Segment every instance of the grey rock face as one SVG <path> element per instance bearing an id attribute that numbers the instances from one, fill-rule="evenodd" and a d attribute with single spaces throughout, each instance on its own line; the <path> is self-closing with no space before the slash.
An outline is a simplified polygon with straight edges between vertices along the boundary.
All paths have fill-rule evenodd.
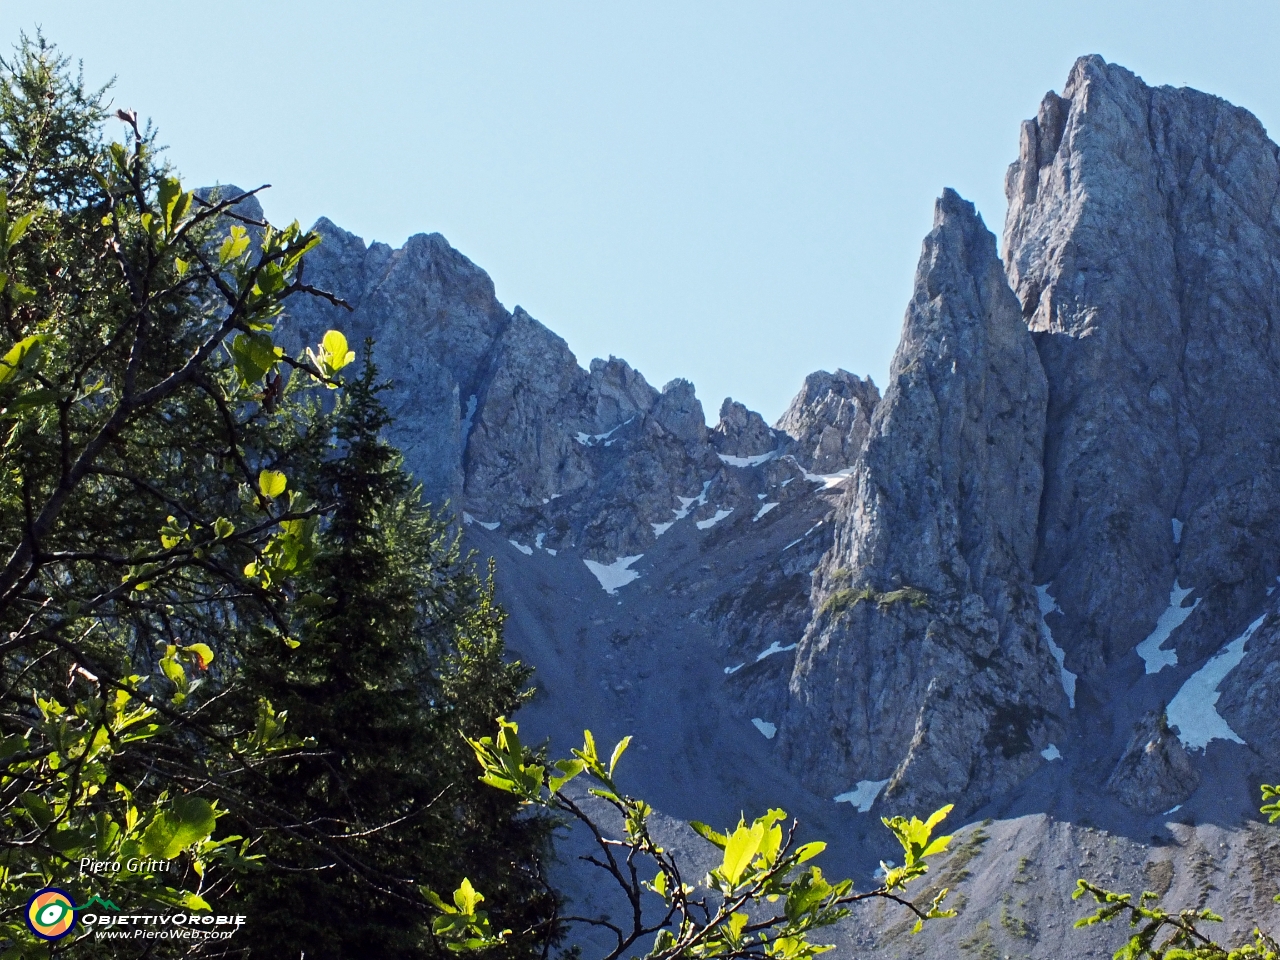
<path id="1" fill-rule="evenodd" d="M 729 456 L 748 458 L 774 451 L 778 445 L 778 439 L 759 414 L 727 397 L 721 406 L 719 422 L 711 434 L 710 441 L 718 453 Z"/>
<path id="2" fill-rule="evenodd" d="M 996 254 L 995 240 L 970 205 L 948 190 L 936 205 L 934 229 L 926 239 L 890 382 L 837 515 L 834 545 L 818 568 L 813 591 L 817 614 L 803 639 L 790 684 L 792 702 L 779 737 L 795 768 L 806 770 L 812 787 L 833 794 L 861 781 L 891 780 L 888 795 L 898 804 L 920 810 L 944 798 L 961 798 L 969 810 L 1039 765 L 1041 748 L 1067 706 L 1047 649 L 1039 638 L 1032 577 L 1047 390 L 1038 358 Z"/>
<path id="3" fill-rule="evenodd" d="M 513 542 L 556 550 L 572 547 L 600 563 L 644 553 L 677 518 L 697 523 L 724 511 L 754 512 L 759 485 L 728 473 L 710 440 L 736 448 L 762 439 L 768 451 L 777 444 L 758 414 L 732 407 L 733 440 L 723 430 L 711 435 L 692 383 L 675 379 L 658 392 L 622 359 L 593 360 L 589 370 L 582 369 L 565 342 L 519 307 L 509 313 L 496 299 L 490 278 L 438 235 L 414 236 L 399 250 L 364 242 L 323 219 L 316 226 L 324 241 L 308 260 L 306 279 L 351 303 L 350 312 L 320 300 L 293 298 L 282 331 L 282 341 L 294 353 L 332 328 L 342 329 L 354 345 L 371 336 L 377 341 L 375 360 L 393 383 L 387 403 L 395 419 L 393 434 L 430 499 L 487 523 L 500 523 Z M 783 477 L 802 473 L 796 466 L 779 466 Z"/>
<path id="4" fill-rule="evenodd" d="M 1132 809 L 1145 814 L 1158 814 L 1186 801 L 1199 785 L 1199 777 L 1177 735 L 1170 730 L 1162 712 L 1156 711 L 1148 714 L 1135 726 L 1134 733 L 1121 758 L 1105 784 L 1105 789 Z"/>
<path id="5" fill-rule="evenodd" d="M 1190 89 L 1152 88 L 1124 68 L 1088 56 L 1076 62 L 1062 95 L 1047 94 L 1036 120 L 1023 124 L 1020 154 L 1007 176 L 1006 265 L 1050 383 L 1044 496 L 1036 562 L 1037 583 L 1049 582 L 1065 617 L 1059 635 L 1070 665 L 1092 683 L 1107 664 L 1122 660 L 1153 629 L 1175 581 L 1205 600 L 1172 640 L 1186 663 L 1210 654 L 1257 614 L 1265 587 L 1280 570 L 1280 423 L 1270 403 L 1280 388 L 1280 209 L 1275 204 L 1280 175 L 1277 149 L 1254 116 L 1219 99 Z"/>
<path id="6" fill-rule="evenodd" d="M 879 391 L 869 377 L 862 379 L 839 368 L 834 374 L 819 370 L 805 378 L 804 386 L 774 427 L 791 438 L 790 451 L 803 466 L 817 474 L 833 474 L 852 465 L 869 433 L 872 415 L 880 399 Z"/>

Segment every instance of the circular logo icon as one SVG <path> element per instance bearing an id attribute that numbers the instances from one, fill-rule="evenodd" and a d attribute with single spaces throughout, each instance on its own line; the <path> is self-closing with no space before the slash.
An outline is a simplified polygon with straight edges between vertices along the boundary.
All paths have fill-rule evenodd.
<path id="1" fill-rule="evenodd" d="M 29 927 L 36 936 L 46 940 L 57 940 L 67 935 L 75 925 L 76 919 L 74 903 L 69 894 L 57 888 L 45 888 L 36 892 L 27 903 L 26 918 Z"/>

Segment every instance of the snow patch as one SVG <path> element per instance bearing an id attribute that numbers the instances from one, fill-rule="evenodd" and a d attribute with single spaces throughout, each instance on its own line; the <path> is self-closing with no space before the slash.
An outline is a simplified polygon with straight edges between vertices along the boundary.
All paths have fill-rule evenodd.
<path id="1" fill-rule="evenodd" d="M 804 475 L 806 480 L 816 483 L 822 483 L 824 490 L 838 485 L 846 480 L 852 473 L 854 468 L 850 467 L 835 473 L 822 475 L 810 473 L 807 470 Z"/>
<path id="2" fill-rule="evenodd" d="M 782 552 L 784 552 L 791 547 L 799 543 L 812 532 L 822 525 L 823 521 L 820 521 L 812 527 L 799 538 L 790 542 L 783 548 Z"/>
<path id="3" fill-rule="evenodd" d="M 532 547 L 520 543 L 513 539 L 507 541 L 517 549 L 517 550 L 526 555 L 532 555 L 533 551 Z"/>
<path id="4" fill-rule="evenodd" d="M 717 509 L 716 514 L 712 517 L 708 519 L 696 522 L 696 527 L 700 530 L 704 530 L 708 529 L 727 517 L 733 512 L 733 507 L 727 510 Z"/>
<path id="5" fill-rule="evenodd" d="M 775 724 L 765 721 L 760 718 L 752 718 L 751 722 L 762 735 L 767 739 L 772 740 L 776 734 L 777 728 Z"/>
<path id="6" fill-rule="evenodd" d="M 748 457 L 740 457 L 718 454 L 719 459 L 726 464 L 737 467 L 751 467 L 759 465 L 773 459 L 777 456 L 778 451 L 775 450 L 764 454 Z"/>
<path id="7" fill-rule="evenodd" d="M 1052 761 L 1061 759 L 1062 755 L 1059 749 L 1055 744 L 1051 743 L 1041 752 L 1041 756 L 1048 761 Z"/>
<path id="8" fill-rule="evenodd" d="M 780 503 L 774 502 L 767 502 L 762 505 L 753 519 L 753 522 L 758 521 L 772 510 L 778 507 Z"/>
<path id="9" fill-rule="evenodd" d="M 1245 743 L 1216 711 L 1216 704 L 1220 696 L 1217 688 L 1229 672 L 1242 661 L 1247 642 L 1267 617 L 1265 613 L 1249 625 L 1241 636 L 1227 645 L 1186 681 L 1168 705 L 1166 712 L 1169 725 L 1178 727 L 1180 741 L 1189 749 L 1204 750 L 1209 742 L 1215 739 L 1230 740 L 1241 744 Z"/>
<path id="10" fill-rule="evenodd" d="M 761 652 L 757 655 L 756 660 L 758 662 L 774 654 L 787 652 L 795 649 L 799 645 L 795 643 L 785 646 L 780 646 L 776 640 L 771 643 L 770 647 Z"/>
<path id="11" fill-rule="evenodd" d="M 1065 650 L 1055 643 L 1051 631 L 1046 622 L 1046 616 L 1053 612 L 1062 612 L 1056 601 L 1049 592 L 1049 584 L 1036 587 L 1039 607 L 1039 629 L 1059 667 L 1060 677 L 1064 692 L 1068 695 L 1070 708 L 1074 709 L 1076 685 L 1078 676 L 1065 667 Z"/>
<path id="12" fill-rule="evenodd" d="M 488 522 L 481 521 L 464 511 L 463 518 L 465 524 L 475 524 L 480 526 L 487 530 L 494 531 L 500 526 L 500 521 Z"/>
<path id="13" fill-rule="evenodd" d="M 723 672 L 727 675 L 731 675 L 742 669 L 745 663 L 739 663 L 738 665 L 731 667 L 725 667 Z"/>
<path id="14" fill-rule="evenodd" d="M 682 504 L 679 510 L 673 509 L 673 512 L 677 520 L 686 518 L 691 510 L 694 504 L 701 506 L 707 504 L 707 496 L 712 480 L 704 482 L 701 492 L 698 496 L 690 498 L 677 496 L 678 501 Z"/>
<path id="15" fill-rule="evenodd" d="M 545 548 L 545 550 L 549 555 L 556 556 L 558 552 L 555 548 Z"/>
<path id="16" fill-rule="evenodd" d="M 669 530 L 674 525 L 674 521 L 663 523 L 651 523 L 651 524 L 655 537 L 659 537 Z"/>
<path id="17" fill-rule="evenodd" d="M 1182 808 L 1182 804 L 1178 804 L 1163 813 L 1162 816 L 1167 816 L 1175 813 Z"/>
<path id="18" fill-rule="evenodd" d="M 545 538 L 545 533 L 538 533 L 535 540 L 535 547 L 538 549 L 543 549 L 543 545 Z"/>
<path id="19" fill-rule="evenodd" d="M 1162 645 L 1167 641 L 1174 630 L 1186 621 L 1201 601 L 1197 599 L 1190 608 L 1181 607 L 1183 602 L 1192 592 L 1192 588 L 1182 589 L 1176 579 L 1170 593 L 1168 608 L 1162 613 L 1152 633 L 1135 648 L 1136 653 L 1145 661 L 1145 671 L 1148 675 L 1157 673 L 1166 666 L 1172 667 L 1178 663 L 1176 650 L 1161 650 Z"/>
<path id="20" fill-rule="evenodd" d="M 860 813 L 867 813 L 871 808 L 879 794 L 890 781 L 886 779 L 879 781 L 859 781 L 854 790 L 838 795 L 833 798 L 836 803 L 847 802 L 853 805 Z"/>
<path id="21" fill-rule="evenodd" d="M 582 561 L 597 579 L 608 594 L 614 595 L 620 587 L 625 586 L 639 577 L 640 573 L 627 569 L 637 561 L 642 558 L 643 554 L 634 556 L 617 558 L 613 563 L 608 565 L 590 560 Z"/>
<path id="22" fill-rule="evenodd" d="M 1172 518 L 1172 524 L 1173 542 L 1176 546 L 1180 544 L 1183 528 L 1183 523 L 1176 518 Z"/>
<path id="23" fill-rule="evenodd" d="M 582 445 L 587 446 L 591 446 L 602 441 L 606 441 L 604 446 L 610 446 L 614 441 L 609 440 L 613 433 L 619 430 L 633 421 L 634 416 L 623 423 L 604 433 L 593 435 L 589 435 L 584 432 L 580 432 L 575 435 L 576 441 Z"/>

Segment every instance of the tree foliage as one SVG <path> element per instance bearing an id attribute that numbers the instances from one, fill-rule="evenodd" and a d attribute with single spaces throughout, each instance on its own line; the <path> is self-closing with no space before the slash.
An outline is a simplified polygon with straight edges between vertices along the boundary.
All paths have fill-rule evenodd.
<path id="1" fill-rule="evenodd" d="M 932 834 L 952 808 L 947 805 L 927 819 L 882 818 L 902 848 L 903 865 L 886 868 L 882 885 L 869 891 L 857 892 L 851 880 L 829 881 L 811 861 L 825 850 L 825 842 L 798 843 L 796 820 L 784 828 L 786 813 L 778 808 L 721 832 L 694 820 L 689 827 L 720 852 L 720 862 L 698 884 L 690 883 L 674 855 L 656 842 L 650 830 L 651 805 L 620 790 L 614 776 L 629 743 L 630 736 L 617 743 L 606 762 L 598 752 L 591 731 L 585 731 L 583 747 L 552 763 L 520 742 L 517 724 L 502 718 L 496 734 L 469 741 L 482 770 L 481 781 L 531 807 L 551 811 L 586 828 L 597 850 L 583 858 L 607 877 L 629 905 L 627 920 L 580 916 L 559 916 L 560 924 L 593 926 L 610 932 L 616 944 L 603 960 L 614 960 L 643 949 L 648 960 L 687 960 L 706 957 L 805 960 L 833 948 L 810 940 L 811 934 L 848 918 L 851 905 L 870 900 L 891 900 L 916 915 L 916 933 L 926 921 L 955 915 L 941 906 L 949 891 L 943 889 L 928 903 L 916 904 L 906 897 L 907 887 L 928 872 L 927 858 L 945 853 L 952 837 Z M 487 898 L 466 878 L 448 901 L 433 891 L 426 892 L 440 914 L 434 929 L 456 951 L 480 950 L 524 939 L 545 940 L 547 928 L 501 929 L 481 906 Z M 621 825 L 621 836 L 613 836 L 600 818 L 566 788 L 580 776 L 591 784 L 585 792 L 605 804 Z"/>
<path id="2" fill-rule="evenodd" d="M 121 141 L 106 139 L 103 91 L 92 91 L 40 37 L 23 41 L 0 71 L 0 947 L 16 955 L 47 955 L 25 928 L 23 903 L 35 889 L 53 884 L 139 910 L 167 905 L 196 911 L 289 895 L 288 878 L 318 870 L 366 917 L 362 931 L 433 952 L 432 912 L 415 882 L 455 883 L 464 855 L 509 895 L 510 911 L 526 923 L 551 901 L 523 867 L 546 831 L 475 787 L 458 729 L 478 732 L 519 704 L 526 672 L 502 661 L 501 616 L 440 520 L 431 518 L 379 431 L 386 421 L 373 389 L 373 367 L 343 390 L 355 353 L 337 330 L 296 358 L 275 345 L 275 328 L 290 296 L 329 296 L 304 282 L 305 257 L 319 239 L 295 224 L 281 230 L 243 215 L 240 196 L 202 196 L 186 188 L 153 151 L 154 133 L 129 112 L 117 111 Z M 122 862 L 134 856 L 174 861 L 171 870 L 81 872 L 81 861 Z M 320 939 L 348 918 L 332 911 L 315 915 Z"/>

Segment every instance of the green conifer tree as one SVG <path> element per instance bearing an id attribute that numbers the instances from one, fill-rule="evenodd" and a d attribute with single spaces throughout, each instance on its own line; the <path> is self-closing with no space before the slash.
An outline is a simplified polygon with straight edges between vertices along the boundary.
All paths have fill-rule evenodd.
<path id="1" fill-rule="evenodd" d="M 385 958 L 445 955 L 429 931 L 433 913 L 424 908 L 421 887 L 453 888 L 463 875 L 479 877 L 503 894 L 501 924 L 518 930 L 549 921 L 555 899 L 538 885 L 530 869 L 548 840 L 549 820 L 518 815 L 515 801 L 481 785 L 465 736 L 477 737 L 523 701 L 529 669 L 503 660 L 502 615 L 494 603 L 492 579 L 482 581 L 460 552 L 456 534 L 424 504 L 397 451 L 382 435 L 390 419 L 378 396 L 377 369 L 367 346 L 362 374 L 347 384 L 332 415 L 339 448 L 308 485 L 333 506 L 303 586 L 326 603 L 290 648 L 267 641 L 246 660 L 251 690 L 268 698 L 311 742 L 306 753 L 266 772 L 268 800 L 303 820 L 357 840 L 345 846 L 349 859 L 336 861 L 329 850 L 297 847 L 282 830 L 266 836 L 264 869 L 246 883 L 247 943 L 264 956 L 306 955 L 319 960 L 366 955 L 374 947 Z"/>

